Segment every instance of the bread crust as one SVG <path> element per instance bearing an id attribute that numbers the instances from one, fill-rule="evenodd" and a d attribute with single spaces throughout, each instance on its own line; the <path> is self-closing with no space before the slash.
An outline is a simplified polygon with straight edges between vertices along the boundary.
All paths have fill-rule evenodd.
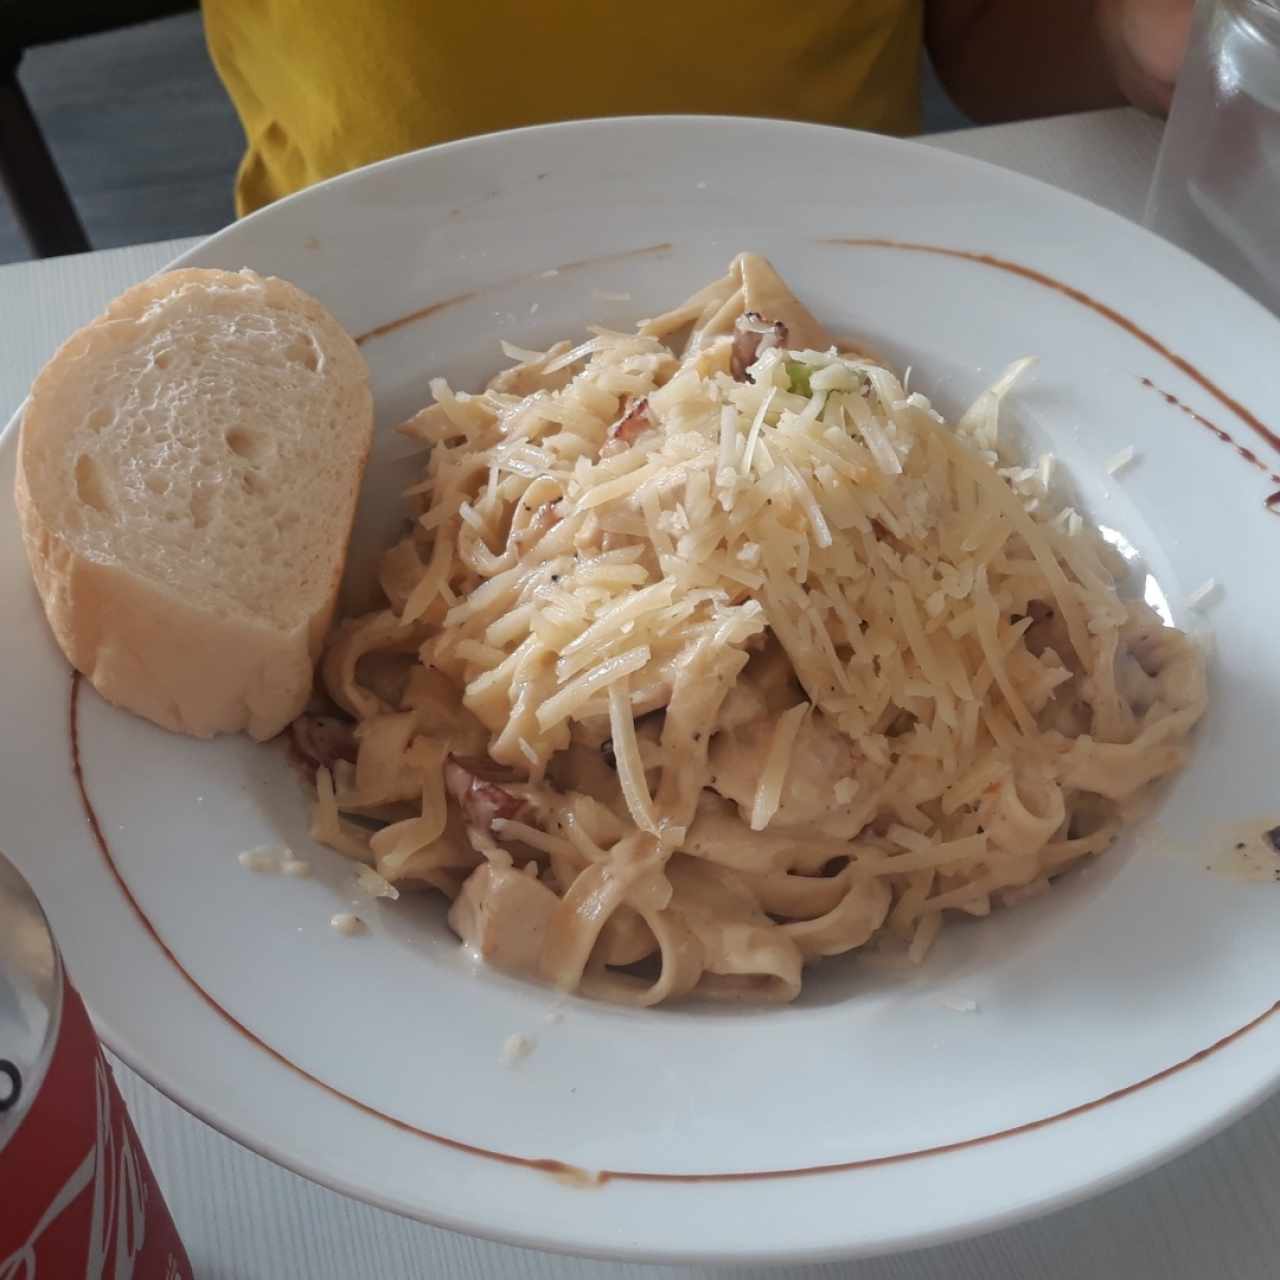
<path id="1" fill-rule="evenodd" d="M 363 471 L 372 440 L 372 407 L 367 368 L 353 341 L 321 304 L 285 281 L 263 281 L 342 347 L 359 376 L 353 405 L 357 418 L 351 429 L 363 434 L 363 446 L 344 509 L 333 511 L 330 572 L 326 573 L 324 600 L 298 625 L 285 629 L 271 620 L 222 616 L 194 605 L 165 583 L 81 553 L 48 516 L 28 479 L 33 408 L 38 416 L 42 391 L 64 375 L 64 364 L 83 354 L 82 329 L 58 350 L 37 379 L 24 414 L 15 486 L 15 499 L 28 560 L 53 635 L 68 660 L 106 700 L 170 730 L 203 738 L 243 730 L 261 741 L 275 736 L 303 709 L 311 693 L 314 669 L 333 615 Z M 188 269 L 154 278 L 124 293 L 86 330 L 134 314 L 149 301 L 190 283 L 214 286 L 244 279 L 236 273 Z"/>

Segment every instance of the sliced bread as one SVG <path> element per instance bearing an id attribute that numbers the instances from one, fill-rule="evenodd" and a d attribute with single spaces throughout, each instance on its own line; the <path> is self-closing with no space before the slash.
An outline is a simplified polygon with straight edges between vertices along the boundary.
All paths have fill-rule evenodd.
<path id="1" fill-rule="evenodd" d="M 37 378 L 23 414 L 15 494 L 30 565 L 53 633 L 68 659 L 107 700 L 172 730 L 200 736 L 245 729 L 258 740 L 272 737 L 303 709 L 311 689 L 314 665 L 333 611 L 374 424 L 367 366 L 351 337 L 320 303 L 287 282 L 246 272 L 188 269 L 162 274 L 127 291 L 61 347 Z"/>

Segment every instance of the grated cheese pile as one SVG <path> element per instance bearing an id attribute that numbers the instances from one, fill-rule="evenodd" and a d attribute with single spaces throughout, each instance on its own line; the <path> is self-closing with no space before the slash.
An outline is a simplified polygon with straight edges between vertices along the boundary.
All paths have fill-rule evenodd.
<path id="1" fill-rule="evenodd" d="M 432 448 L 425 478 L 409 492 L 417 519 L 381 569 L 387 609 L 342 624 L 323 663 L 328 690 L 355 726 L 355 757 L 319 761 L 316 836 L 373 865 L 388 882 L 435 887 L 454 899 L 453 927 L 495 962 L 613 998 L 649 1003 L 691 990 L 764 999 L 792 999 L 802 965 L 890 932 L 923 957 L 949 908 L 980 915 L 1109 843 L 1141 788 L 1182 761 L 1182 740 L 1205 705 L 1199 651 L 1118 589 L 1114 556 L 1078 514 L 1051 501 L 1052 459 L 1029 466 L 1004 456 L 999 437 L 1000 403 L 1031 361 L 1017 361 L 953 427 L 879 361 L 836 347 L 762 260 L 744 254 L 726 277 L 631 334 L 592 327 L 586 340 L 541 352 L 505 347 L 518 363 L 474 396 L 433 380 L 434 402 L 403 429 Z"/>

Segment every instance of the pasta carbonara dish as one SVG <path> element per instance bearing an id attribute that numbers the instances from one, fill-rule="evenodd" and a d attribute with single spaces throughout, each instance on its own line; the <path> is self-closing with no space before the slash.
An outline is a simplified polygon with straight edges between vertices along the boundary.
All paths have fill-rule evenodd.
<path id="1" fill-rule="evenodd" d="M 412 528 L 381 563 L 384 609 L 344 622 L 331 637 L 321 670 L 336 712 L 301 718 L 294 739 L 317 770 L 313 834 L 401 889 L 434 889 L 451 900 L 450 926 L 489 963 L 593 996 L 645 1006 L 690 994 L 754 1001 L 793 1000 L 809 964 L 891 938 L 922 958 L 949 914 L 983 915 L 1044 889 L 1070 865 L 1106 849 L 1152 782 L 1178 768 L 1206 698 L 1201 653 L 1139 600 L 1123 597 L 1115 555 L 1073 510 L 1052 503 L 1046 470 L 1004 456 L 996 434 L 999 405 L 1024 362 L 1014 366 L 953 427 L 879 361 L 839 347 L 761 258 L 744 253 L 721 278 L 630 334 L 593 327 L 585 341 L 536 352 L 505 348 L 517 362 L 476 395 L 433 381 L 434 402 L 402 428 L 431 447 L 425 474 L 410 490 Z"/>

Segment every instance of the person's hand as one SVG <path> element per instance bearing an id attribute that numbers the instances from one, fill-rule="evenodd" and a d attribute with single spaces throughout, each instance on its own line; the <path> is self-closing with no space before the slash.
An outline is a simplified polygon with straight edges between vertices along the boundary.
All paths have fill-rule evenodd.
<path id="1" fill-rule="evenodd" d="M 1164 114 L 1168 111 L 1177 74 L 1187 47 L 1194 0 L 1097 0 L 1097 14 L 1102 41 L 1109 57 L 1116 84 L 1132 104 L 1144 110 Z"/>

